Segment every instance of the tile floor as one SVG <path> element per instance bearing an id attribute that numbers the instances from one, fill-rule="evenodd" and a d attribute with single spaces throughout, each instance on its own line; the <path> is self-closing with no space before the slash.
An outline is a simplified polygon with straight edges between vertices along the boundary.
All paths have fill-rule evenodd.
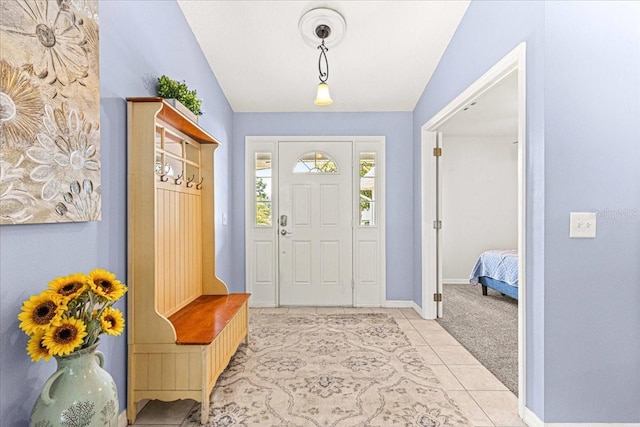
<path id="1" fill-rule="evenodd" d="M 451 398 L 455 400 L 473 425 L 479 427 L 483 426 L 510 427 L 526 426 L 518 415 L 518 398 L 502 384 L 434 320 L 423 320 L 412 308 L 323 308 L 305 307 L 301 308 L 252 308 L 250 312 L 305 313 L 332 314 L 339 313 L 384 312 L 393 317 L 412 343 L 430 366 Z M 181 425 L 192 407 L 199 403 L 184 400 L 173 402 L 151 401 L 139 413 L 135 426 L 153 426 L 160 427 Z"/>

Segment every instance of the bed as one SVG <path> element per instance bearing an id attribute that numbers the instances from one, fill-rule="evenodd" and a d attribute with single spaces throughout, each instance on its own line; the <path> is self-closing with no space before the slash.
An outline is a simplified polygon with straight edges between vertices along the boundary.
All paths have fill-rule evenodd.
<path id="1" fill-rule="evenodd" d="M 487 288 L 490 288 L 515 299 L 518 299 L 518 254 L 516 250 L 490 250 L 482 253 L 479 257 L 470 275 L 470 283 L 474 285 L 481 284 L 483 295 L 487 295 Z"/>

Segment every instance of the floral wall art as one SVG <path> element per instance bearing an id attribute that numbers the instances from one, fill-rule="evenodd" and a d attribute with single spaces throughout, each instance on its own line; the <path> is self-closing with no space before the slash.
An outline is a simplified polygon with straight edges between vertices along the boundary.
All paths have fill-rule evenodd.
<path id="1" fill-rule="evenodd" d="M 43 223 L 93 221 L 101 219 L 100 144 L 99 117 L 100 111 L 99 78 L 98 0 L 0 0 L 0 224 Z"/>

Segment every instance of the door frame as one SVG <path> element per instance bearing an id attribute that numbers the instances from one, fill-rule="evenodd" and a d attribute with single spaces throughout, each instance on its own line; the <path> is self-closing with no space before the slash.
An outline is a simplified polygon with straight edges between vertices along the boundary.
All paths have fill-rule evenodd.
<path id="1" fill-rule="evenodd" d="M 279 243 L 277 218 L 279 218 L 278 206 L 279 202 L 278 195 L 279 184 L 277 175 L 279 158 L 278 153 L 279 142 L 349 142 L 352 146 L 352 160 L 351 171 L 353 179 L 352 195 L 358 195 L 360 180 L 358 162 L 360 153 L 376 152 L 377 225 L 373 227 L 362 227 L 358 225 L 359 205 L 354 196 L 352 207 L 352 253 L 353 307 L 380 307 L 386 304 L 386 272 L 385 201 L 386 193 L 385 189 L 386 173 L 385 146 L 386 140 L 384 136 L 245 136 L 245 142 L 245 264 L 245 280 L 246 292 L 253 294 L 249 304 L 254 307 L 279 307 L 279 263 L 278 259 Z M 258 151 L 271 153 L 272 185 L 272 225 L 268 227 L 256 227 L 254 214 L 255 174 L 255 155 Z M 370 268 L 370 254 L 374 251 L 378 262 L 373 263 L 377 268 Z M 369 263 L 364 268 L 359 261 L 360 253 Z M 258 263 L 258 257 L 264 261 Z"/>
<path id="2" fill-rule="evenodd" d="M 422 294 L 422 317 L 435 320 L 441 307 L 428 298 L 438 291 L 438 277 L 437 272 L 441 270 L 441 259 L 439 266 L 437 255 L 437 234 L 433 225 L 437 207 L 435 198 L 432 193 L 437 181 L 435 175 L 436 160 L 432 153 L 432 149 L 438 146 L 437 130 L 447 121 L 475 99 L 491 89 L 502 80 L 514 72 L 518 73 L 518 191 L 518 258 L 519 280 L 518 329 L 518 410 L 521 419 L 524 414 L 526 395 L 526 293 L 526 227 L 527 223 L 526 206 L 526 43 L 522 42 L 489 70 L 425 123 L 421 126 L 421 200 Z"/>

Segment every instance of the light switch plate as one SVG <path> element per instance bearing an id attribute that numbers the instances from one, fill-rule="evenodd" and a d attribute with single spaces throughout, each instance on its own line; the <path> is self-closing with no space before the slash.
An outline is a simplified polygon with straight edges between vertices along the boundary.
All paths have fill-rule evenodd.
<path id="1" fill-rule="evenodd" d="M 596 212 L 570 212 L 570 238 L 596 238 Z"/>

